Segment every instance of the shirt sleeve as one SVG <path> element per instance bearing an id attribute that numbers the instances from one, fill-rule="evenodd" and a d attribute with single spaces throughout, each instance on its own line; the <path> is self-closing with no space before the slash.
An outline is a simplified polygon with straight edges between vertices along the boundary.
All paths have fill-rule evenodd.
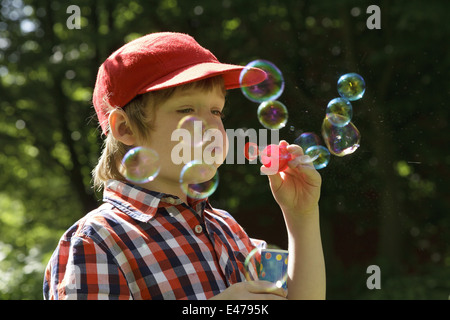
<path id="1" fill-rule="evenodd" d="M 44 284 L 44 299 L 53 300 L 127 300 L 132 298 L 125 277 L 113 258 L 112 255 L 106 252 L 90 238 L 86 237 L 73 237 L 69 240 L 62 240 L 53 255 L 45 271 Z"/>

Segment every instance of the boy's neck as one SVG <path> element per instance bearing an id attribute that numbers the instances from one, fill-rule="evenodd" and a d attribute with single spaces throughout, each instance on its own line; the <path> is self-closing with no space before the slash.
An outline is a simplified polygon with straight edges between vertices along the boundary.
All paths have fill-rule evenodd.
<path id="1" fill-rule="evenodd" d="M 159 180 L 157 181 L 152 181 L 145 184 L 139 185 L 139 186 L 148 190 L 172 195 L 177 197 L 182 201 L 188 204 L 188 201 L 187 196 L 181 189 L 179 184 L 177 182 L 176 184 L 164 182 L 164 181 Z"/>

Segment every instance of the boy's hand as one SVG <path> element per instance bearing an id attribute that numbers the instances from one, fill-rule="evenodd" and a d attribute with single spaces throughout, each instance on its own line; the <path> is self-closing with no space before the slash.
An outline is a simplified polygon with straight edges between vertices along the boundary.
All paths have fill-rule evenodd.
<path id="1" fill-rule="evenodd" d="M 286 300 L 287 292 L 282 288 L 277 288 L 273 283 L 266 281 L 262 281 L 258 280 L 256 281 L 240 282 L 230 286 L 225 290 L 221 293 L 211 298 L 210 300 Z"/>
<path id="2" fill-rule="evenodd" d="M 268 174 L 271 189 L 274 197 L 281 209 L 285 212 L 306 213 L 311 212 L 317 207 L 320 196 L 321 177 L 311 162 L 304 165 L 301 161 L 305 158 L 302 148 L 294 144 L 290 145 L 283 140 L 278 144 L 287 148 L 288 152 L 292 154 L 295 158 L 288 163 L 288 168 L 284 171 L 274 174 L 269 169 L 264 166 L 261 167 L 261 173 Z"/>

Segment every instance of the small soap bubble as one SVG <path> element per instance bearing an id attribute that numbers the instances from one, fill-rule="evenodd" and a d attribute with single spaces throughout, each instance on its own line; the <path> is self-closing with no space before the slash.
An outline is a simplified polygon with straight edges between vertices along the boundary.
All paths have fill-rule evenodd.
<path id="1" fill-rule="evenodd" d="M 359 132 L 355 125 L 351 121 L 345 126 L 334 126 L 326 117 L 322 124 L 322 136 L 324 140 L 327 147 L 331 154 L 341 157 L 353 153 L 358 149 L 360 145 L 360 139 L 361 137 Z"/>
<path id="2" fill-rule="evenodd" d="M 294 140 L 294 144 L 295 144 L 299 145 L 305 152 L 310 146 L 320 145 L 320 139 L 318 135 L 312 132 L 304 132 Z"/>
<path id="3" fill-rule="evenodd" d="M 366 87 L 364 79 L 358 74 L 354 73 L 349 73 L 340 77 L 337 83 L 337 89 L 340 96 L 347 99 L 351 101 L 357 100 L 363 97 Z"/>
<path id="4" fill-rule="evenodd" d="M 181 171 L 179 180 L 182 191 L 189 197 L 195 199 L 203 199 L 208 197 L 215 192 L 217 188 L 219 179 L 217 170 L 214 166 L 202 162 L 198 160 L 194 160 L 189 162 L 185 165 Z"/>
<path id="5" fill-rule="evenodd" d="M 351 121 L 353 113 L 353 109 L 351 103 L 347 99 L 343 98 L 335 98 L 330 101 L 327 106 L 326 111 L 326 116 L 331 123 L 336 126 L 345 126 Z"/>
<path id="6" fill-rule="evenodd" d="M 282 93 L 284 89 L 284 80 L 281 72 L 276 65 L 266 60 L 259 59 L 251 62 L 243 69 L 240 75 L 240 84 L 243 94 L 250 100 L 254 102 L 260 102 L 277 99 Z M 262 82 L 258 84 L 249 86 L 248 85 L 251 72 L 248 71 L 252 68 L 259 68 L 266 72 L 267 78 Z"/>
<path id="7" fill-rule="evenodd" d="M 182 139 L 184 140 L 181 142 L 193 147 L 201 147 L 207 141 L 202 137 L 207 128 L 206 123 L 203 119 L 192 115 L 189 115 L 182 118 L 177 125 L 177 129 L 183 129 L 188 131 L 190 135 L 190 139 Z"/>
<path id="8" fill-rule="evenodd" d="M 125 178 L 129 181 L 135 183 L 146 183 L 154 180 L 157 176 L 160 170 L 160 162 L 158 153 L 152 149 L 144 147 L 135 147 L 126 153 L 122 160 L 122 165 L 125 170 Z"/>
<path id="9" fill-rule="evenodd" d="M 321 145 L 310 146 L 305 152 L 305 155 L 309 156 L 313 160 L 313 164 L 316 169 L 321 169 L 327 166 L 330 160 L 330 154 L 329 150 L 325 147 Z"/>
<path id="10" fill-rule="evenodd" d="M 285 126 L 288 119 L 288 112 L 286 106 L 282 103 L 276 100 L 270 100 L 261 103 L 258 108 L 257 112 L 257 116 L 260 123 L 266 128 L 272 130 L 280 129 Z"/>

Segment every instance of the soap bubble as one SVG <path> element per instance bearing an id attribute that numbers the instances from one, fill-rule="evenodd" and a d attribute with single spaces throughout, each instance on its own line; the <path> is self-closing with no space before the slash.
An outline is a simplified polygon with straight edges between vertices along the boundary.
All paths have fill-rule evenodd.
<path id="1" fill-rule="evenodd" d="M 247 281 L 253 281 L 257 280 L 261 271 L 261 267 L 262 267 L 260 263 L 261 255 L 261 249 L 257 247 L 256 247 L 248 254 L 244 262 L 244 274 Z"/>
<path id="2" fill-rule="evenodd" d="M 129 181 L 135 183 L 146 183 L 151 181 L 155 179 L 158 174 L 160 170 L 160 162 L 158 153 L 152 149 L 144 147 L 135 147 L 126 153 L 122 160 L 122 165 L 125 170 L 125 178 Z"/>
<path id="3" fill-rule="evenodd" d="M 183 129 L 188 131 L 190 135 L 189 140 L 183 139 L 182 143 L 186 144 L 193 147 L 200 147 L 207 141 L 202 137 L 207 128 L 206 122 L 202 119 L 193 115 L 189 115 L 182 118 L 177 125 L 177 129 Z"/>
<path id="4" fill-rule="evenodd" d="M 310 147 L 305 151 L 305 155 L 308 155 L 312 160 L 313 158 L 313 164 L 316 169 L 321 169 L 327 166 L 330 160 L 330 154 L 329 150 L 325 147 L 321 145 L 315 145 Z"/>
<path id="5" fill-rule="evenodd" d="M 303 151 L 306 151 L 309 147 L 317 145 L 320 145 L 320 139 L 318 135 L 312 132 L 304 132 L 294 140 L 294 144 L 296 144 L 302 147 Z"/>
<path id="6" fill-rule="evenodd" d="M 194 160 L 189 162 L 185 165 L 181 171 L 180 176 L 180 185 L 182 190 L 188 197 L 196 199 L 203 199 L 208 197 L 215 192 L 217 188 L 219 179 L 217 170 L 214 166 L 202 162 L 198 160 Z"/>
<path id="7" fill-rule="evenodd" d="M 286 106 L 280 102 L 275 100 L 270 100 L 261 103 L 258 108 L 257 112 L 257 116 L 259 121 L 264 127 L 268 129 L 273 130 L 279 129 L 284 127 L 288 119 L 288 112 Z"/>
<path id="8" fill-rule="evenodd" d="M 264 60 L 256 60 L 249 63 L 242 71 L 240 75 L 240 84 L 243 94 L 250 100 L 254 102 L 260 102 L 277 99 L 282 93 L 284 89 L 284 80 L 281 71 L 271 62 Z M 251 72 L 249 72 L 250 68 L 259 68 L 266 72 L 267 78 L 262 82 L 258 84 L 249 86 L 248 85 Z"/>
<path id="9" fill-rule="evenodd" d="M 349 100 L 352 101 L 362 98 L 365 92 L 365 82 L 363 78 L 359 74 L 353 73 L 349 73 L 340 77 L 337 83 L 337 89 L 340 96 Z"/>
<path id="10" fill-rule="evenodd" d="M 340 127 L 338 126 L 334 126 L 326 117 L 322 124 L 322 136 L 324 140 L 327 147 L 331 154 L 338 156 L 344 156 L 353 153 L 360 145 L 360 134 L 358 130 L 354 124 L 350 122 L 345 126 Z"/>
<path id="11" fill-rule="evenodd" d="M 351 121 L 353 113 L 351 102 L 344 98 L 335 98 L 330 101 L 327 106 L 326 111 L 326 116 L 330 122 L 334 125 L 339 126 L 345 126 Z"/>

